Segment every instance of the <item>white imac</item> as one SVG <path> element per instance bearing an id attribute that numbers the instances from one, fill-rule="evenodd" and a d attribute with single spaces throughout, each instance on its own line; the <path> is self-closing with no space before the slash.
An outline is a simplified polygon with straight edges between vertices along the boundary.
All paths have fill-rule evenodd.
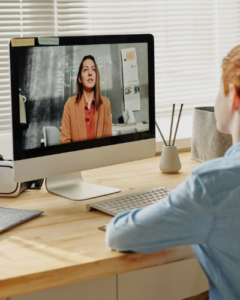
<path id="1" fill-rule="evenodd" d="M 15 38 L 11 40 L 9 45 L 11 84 L 14 175 L 15 181 L 22 182 L 45 178 L 47 190 L 51 193 L 75 200 L 83 200 L 112 193 L 119 192 L 118 188 L 111 188 L 89 184 L 82 180 L 81 171 L 153 157 L 155 153 L 154 48 L 153 35 L 141 35 L 95 36 Z M 126 108 L 126 101 L 131 101 L 132 97 L 140 102 L 137 110 Z M 124 68 L 131 73 L 122 72 Z"/>

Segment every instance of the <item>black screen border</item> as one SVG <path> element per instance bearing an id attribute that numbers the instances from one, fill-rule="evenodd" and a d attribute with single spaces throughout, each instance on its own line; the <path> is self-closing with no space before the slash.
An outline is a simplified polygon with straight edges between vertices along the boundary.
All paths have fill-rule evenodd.
<path id="1" fill-rule="evenodd" d="M 38 37 L 33 37 L 35 40 L 35 46 L 31 47 L 61 46 L 84 45 L 112 44 L 143 43 L 147 43 L 148 47 L 148 77 L 149 113 L 149 131 L 144 132 L 134 133 L 91 140 L 81 141 L 72 143 L 29 149 L 21 149 L 20 119 L 19 115 L 18 66 L 18 49 L 23 47 L 16 47 L 11 45 L 11 40 L 9 43 L 10 69 L 11 91 L 12 130 L 13 146 L 13 157 L 14 161 L 25 160 L 23 159 L 34 158 L 87 149 L 89 149 L 126 143 L 155 138 L 155 85 L 154 62 L 154 37 L 150 34 L 136 34 L 132 35 L 116 35 L 94 36 L 76 36 L 58 37 L 54 36 L 53 38 L 59 38 L 59 45 L 41 45 L 38 41 Z M 28 36 L 20 39 L 30 38 Z"/>

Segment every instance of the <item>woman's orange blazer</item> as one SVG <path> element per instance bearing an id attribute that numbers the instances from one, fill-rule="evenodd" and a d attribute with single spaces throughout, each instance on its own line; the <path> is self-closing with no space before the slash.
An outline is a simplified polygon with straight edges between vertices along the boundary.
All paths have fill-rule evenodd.
<path id="1" fill-rule="evenodd" d="M 85 118 L 85 113 L 84 100 L 82 96 L 81 100 L 76 104 L 76 96 L 74 96 L 69 98 L 65 104 L 64 109 L 62 120 L 61 133 L 59 139 L 61 143 L 65 143 L 81 141 L 87 140 L 87 136 Z M 98 110 L 95 110 L 95 138 L 100 138 L 112 136 L 112 123 L 110 102 L 108 98 L 101 96 L 102 103 L 100 105 Z"/>

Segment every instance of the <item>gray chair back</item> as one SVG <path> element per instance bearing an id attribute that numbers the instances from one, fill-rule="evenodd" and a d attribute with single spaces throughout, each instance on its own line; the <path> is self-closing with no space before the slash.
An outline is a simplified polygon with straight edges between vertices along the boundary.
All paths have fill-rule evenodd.
<path id="1" fill-rule="evenodd" d="M 44 142 L 44 147 L 49 146 L 61 144 L 60 143 L 59 139 L 60 131 L 57 127 L 51 126 L 44 126 L 43 128 Z"/>

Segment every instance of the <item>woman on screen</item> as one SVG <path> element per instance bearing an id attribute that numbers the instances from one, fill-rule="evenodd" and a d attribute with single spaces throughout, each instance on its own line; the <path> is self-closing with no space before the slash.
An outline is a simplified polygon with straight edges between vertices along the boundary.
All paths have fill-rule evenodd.
<path id="1" fill-rule="evenodd" d="M 77 79 L 77 95 L 69 98 L 65 105 L 62 120 L 61 133 L 59 139 L 61 143 L 65 143 L 81 141 L 112 136 L 112 126 L 110 102 L 108 98 L 101 96 L 100 89 L 100 77 L 97 65 L 93 56 L 89 55 L 84 57 L 80 64 Z"/>

